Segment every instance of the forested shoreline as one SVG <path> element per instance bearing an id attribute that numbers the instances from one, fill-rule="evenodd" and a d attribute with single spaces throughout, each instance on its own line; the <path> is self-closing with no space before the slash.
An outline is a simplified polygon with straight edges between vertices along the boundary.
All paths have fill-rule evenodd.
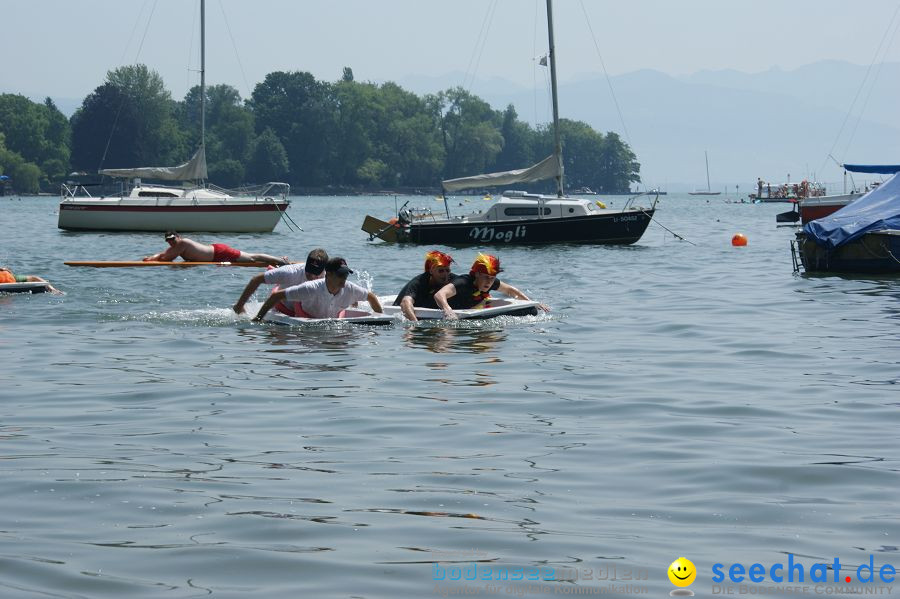
<path id="1" fill-rule="evenodd" d="M 355 82 L 351 68 L 345 68 L 342 78 L 335 82 L 318 81 L 309 72 L 271 72 L 244 100 L 232 85 L 207 86 L 206 149 L 210 182 L 226 188 L 269 181 L 287 181 L 297 191 L 341 192 L 389 190 L 436 192 L 442 179 L 527 167 L 552 153 L 553 136 L 550 126 L 534 127 L 520 120 L 512 104 L 500 111 L 460 87 L 420 97 L 392 83 Z M 17 94 L 0 94 L 0 175 L 5 175 L 7 188 L 19 193 L 56 192 L 73 171 L 95 175 L 98 169 L 177 165 L 187 160 L 200 143 L 200 87 L 195 85 L 182 100 L 174 100 L 159 74 L 142 64 L 110 70 L 105 81 L 86 97 L 69 120 L 48 98 L 41 104 Z M 560 123 L 567 188 L 587 187 L 605 193 L 627 192 L 631 183 L 640 182 L 640 166 L 627 144 L 615 132 L 599 133 L 585 123 L 563 119 Z M 547 192 L 552 184 L 538 183 L 527 188 Z"/>

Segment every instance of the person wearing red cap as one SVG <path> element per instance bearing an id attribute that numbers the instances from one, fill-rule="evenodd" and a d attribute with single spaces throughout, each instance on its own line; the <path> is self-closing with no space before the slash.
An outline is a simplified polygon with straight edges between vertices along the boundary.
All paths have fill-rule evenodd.
<path id="1" fill-rule="evenodd" d="M 433 295 L 435 301 L 448 319 L 457 319 L 454 309 L 470 309 L 485 301 L 490 299 L 490 292 L 495 290 L 513 298 L 530 301 L 526 295 L 516 288 L 497 279 L 497 274 L 502 271 L 499 259 L 493 255 L 479 254 L 471 268 L 469 274 L 457 277 Z M 540 305 L 543 310 L 548 311 L 546 306 Z"/>
<path id="2" fill-rule="evenodd" d="M 444 287 L 454 276 L 451 271 L 450 264 L 454 261 L 451 255 L 435 250 L 426 253 L 425 258 L 424 272 L 411 279 L 401 290 L 397 295 L 392 305 L 400 306 L 403 314 L 409 320 L 415 322 L 419 321 L 414 312 L 414 307 L 440 309 L 434 298 L 435 293 Z"/>
<path id="3" fill-rule="evenodd" d="M 325 278 L 311 281 L 272 293 L 262 306 L 253 320 L 260 321 L 271 308 L 280 302 L 296 302 L 300 304 L 296 316 L 311 318 L 339 318 L 344 310 L 359 301 L 367 300 L 375 313 L 384 313 L 376 294 L 354 283 L 347 282 L 347 276 L 353 272 L 342 257 L 332 257 L 325 265 Z"/>

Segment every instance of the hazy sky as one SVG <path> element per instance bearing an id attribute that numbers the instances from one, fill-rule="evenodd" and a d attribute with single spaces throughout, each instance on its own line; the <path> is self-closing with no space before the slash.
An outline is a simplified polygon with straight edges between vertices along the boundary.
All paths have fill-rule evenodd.
<path id="1" fill-rule="evenodd" d="M 245 96 L 269 71 L 301 69 L 329 82 L 340 78 L 343 66 L 351 66 L 357 80 L 384 81 L 424 75 L 435 76 L 457 71 L 482 78 L 500 77 L 530 87 L 536 79 L 533 57 L 544 52 L 547 44 L 543 0 L 221 0 L 207 0 L 207 82 L 232 84 Z M 774 66 L 789 69 L 827 58 L 869 65 L 900 0 L 632 0 L 628 2 L 601 0 L 556 0 L 554 14 L 561 81 L 602 72 L 600 55 L 611 75 L 647 68 L 678 76 L 706 69 L 733 69 L 754 73 Z M 24 0 L 2 3 L 4 75 L 0 91 L 80 99 L 103 82 L 108 69 L 141 61 L 160 73 L 176 100 L 182 98 L 189 86 L 199 82 L 199 0 Z M 887 61 L 900 61 L 899 43 L 879 57 Z M 489 34 L 481 49 L 482 30 L 489 21 Z"/>

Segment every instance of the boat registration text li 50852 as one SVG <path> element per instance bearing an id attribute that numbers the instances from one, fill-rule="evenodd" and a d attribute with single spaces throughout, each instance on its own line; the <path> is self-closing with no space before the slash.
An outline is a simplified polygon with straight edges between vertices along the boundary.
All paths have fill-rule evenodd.
<path id="1" fill-rule="evenodd" d="M 469 235 L 470 238 L 480 241 L 498 241 L 509 242 L 515 239 L 524 239 L 526 236 L 526 225 L 518 225 L 516 227 L 504 230 L 495 231 L 495 227 L 488 226 L 471 228 Z"/>

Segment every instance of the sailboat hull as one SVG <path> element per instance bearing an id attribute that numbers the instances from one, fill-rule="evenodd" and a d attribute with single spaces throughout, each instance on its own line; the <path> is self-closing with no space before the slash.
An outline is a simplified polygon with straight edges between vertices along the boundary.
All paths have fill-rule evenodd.
<path id="1" fill-rule="evenodd" d="M 217 200 L 209 201 L 181 199 L 161 200 L 134 199 L 127 198 L 63 200 L 59 206 L 58 228 L 67 230 L 142 231 L 161 231 L 176 230 L 180 232 L 200 231 L 217 232 L 270 232 L 275 228 L 282 214 L 289 206 L 289 202 L 269 199 L 249 200 Z"/>
<path id="2" fill-rule="evenodd" d="M 644 233 L 654 214 L 654 209 L 641 209 L 595 215 L 555 218 L 529 219 L 501 222 L 460 222 L 444 221 L 415 223 L 400 227 L 389 227 L 390 239 L 384 240 L 420 244 L 436 244 L 456 246 L 479 245 L 529 245 L 567 243 L 627 245 L 637 242 Z M 368 231 L 377 237 L 385 238 L 378 234 L 384 228 Z"/>

